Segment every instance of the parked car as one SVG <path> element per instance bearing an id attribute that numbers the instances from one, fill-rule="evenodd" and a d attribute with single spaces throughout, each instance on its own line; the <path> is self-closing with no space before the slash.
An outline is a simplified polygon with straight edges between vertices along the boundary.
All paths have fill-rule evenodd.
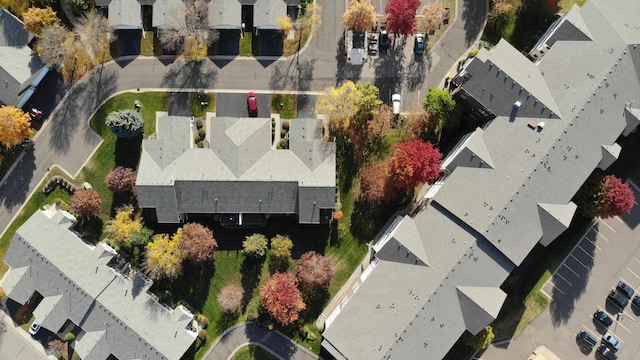
<path id="1" fill-rule="evenodd" d="M 597 350 L 597 355 L 607 360 L 616 360 L 617 358 L 616 354 L 604 344 L 602 344 Z"/>
<path id="2" fill-rule="evenodd" d="M 634 289 L 623 281 L 620 281 L 617 285 L 616 289 L 623 295 L 628 299 L 632 299 L 631 298 L 634 294 Z"/>
<path id="3" fill-rule="evenodd" d="M 619 350 L 621 347 L 621 342 L 616 338 L 610 332 L 606 332 L 603 336 L 602 338 L 603 342 L 611 348 L 614 352 Z"/>
<path id="4" fill-rule="evenodd" d="M 36 335 L 40 329 L 41 327 L 41 326 L 40 322 L 36 319 L 32 324 L 29 329 L 29 333 L 32 335 Z"/>
<path id="5" fill-rule="evenodd" d="M 250 92 L 249 92 L 247 96 L 247 100 L 248 112 L 250 117 L 256 117 L 258 114 L 258 110 L 259 110 L 257 102 L 256 93 L 252 91 Z"/>
<path id="6" fill-rule="evenodd" d="M 593 317 L 600 323 L 604 326 L 606 327 L 610 326 L 613 322 L 613 321 L 610 316 L 608 316 L 605 312 L 601 310 L 597 310 L 594 314 Z"/>
<path id="7" fill-rule="evenodd" d="M 37 109 L 30 104 L 29 103 L 26 107 L 26 111 L 30 116 L 32 120 L 41 121 L 43 118 L 43 113 L 41 110 Z"/>
<path id="8" fill-rule="evenodd" d="M 578 334 L 577 333 L 577 338 L 591 348 L 596 345 L 598 341 L 592 336 L 587 332 L 584 330 L 580 330 Z"/>
<path id="9" fill-rule="evenodd" d="M 628 299 L 617 291 L 615 290 L 611 290 L 611 291 L 607 297 L 611 302 L 623 309 L 628 305 Z"/>
<path id="10" fill-rule="evenodd" d="M 399 94 L 393 94 L 392 97 L 392 108 L 393 114 L 398 115 L 399 115 L 400 111 L 401 95 Z"/>
<path id="11" fill-rule="evenodd" d="M 633 298 L 632 303 L 633 304 L 636 306 L 640 308 L 640 296 L 637 295 Z"/>
<path id="12" fill-rule="evenodd" d="M 425 49 L 425 39 L 424 34 L 420 33 L 415 34 L 414 43 L 414 53 L 417 55 L 421 55 L 424 53 Z"/>
<path id="13" fill-rule="evenodd" d="M 379 48 L 381 52 L 387 52 L 389 48 L 390 41 L 389 36 L 386 30 L 382 30 L 379 37 Z"/>

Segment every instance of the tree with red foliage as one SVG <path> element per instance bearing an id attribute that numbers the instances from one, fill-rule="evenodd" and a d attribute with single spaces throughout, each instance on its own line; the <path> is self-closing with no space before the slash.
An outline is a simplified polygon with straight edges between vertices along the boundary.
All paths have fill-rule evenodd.
<path id="1" fill-rule="evenodd" d="M 99 195 L 95 190 L 91 189 L 82 190 L 76 191 L 70 200 L 70 209 L 76 214 L 84 218 L 91 216 L 97 216 L 100 214 L 101 210 L 102 201 Z"/>
<path id="2" fill-rule="evenodd" d="M 630 211 L 634 204 L 635 199 L 633 192 L 628 184 L 624 184 L 620 179 L 613 175 L 604 176 L 601 174 L 594 174 L 586 183 L 576 196 L 576 200 L 581 208 L 584 215 L 591 217 L 609 218 L 621 215 Z"/>
<path id="3" fill-rule="evenodd" d="M 360 197 L 365 200 L 373 204 L 378 204 L 390 201 L 396 194 L 396 190 L 390 178 L 387 163 L 364 168 L 360 172 Z"/>
<path id="4" fill-rule="evenodd" d="M 214 249 L 218 246 L 211 230 L 203 225 L 196 223 L 186 223 L 182 229 L 182 240 L 180 243 L 180 248 L 185 258 L 196 264 L 201 264 L 213 258 Z"/>
<path id="5" fill-rule="evenodd" d="M 135 187 L 137 176 L 134 170 L 130 168 L 126 167 L 119 166 L 109 172 L 105 178 L 105 184 L 108 189 L 115 193 L 120 193 L 132 191 Z"/>
<path id="6" fill-rule="evenodd" d="M 424 142 L 420 140 L 410 140 L 412 141 L 401 142 L 394 145 L 392 156 L 389 163 L 390 175 L 395 186 L 400 190 L 408 190 L 413 188 L 419 184 L 425 182 L 431 183 L 439 177 L 442 155 L 438 149 L 434 148 L 430 142 Z"/>
<path id="7" fill-rule="evenodd" d="M 297 263 L 296 268 L 298 279 L 302 288 L 309 290 L 318 289 L 322 290 L 328 288 L 330 283 L 334 276 L 332 265 L 330 259 L 317 253 L 314 251 L 309 251 L 302 255 Z"/>
<path id="8" fill-rule="evenodd" d="M 289 272 L 283 273 L 275 272 L 269 279 L 266 285 L 260 287 L 260 297 L 262 305 L 275 320 L 285 326 L 297 320 L 300 312 L 306 308 L 302 295 L 297 286 L 297 281 L 295 276 Z"/>
<path id="9" fill-rule="evenodd" d="M 387 26 L 388 30 L 395 34 L 406 36 L 412 35 L 416 29 L 416 12 L 421 3 L 420 0 L 390 0 L 385 7 L 385 13 L 387 16 Z"/>

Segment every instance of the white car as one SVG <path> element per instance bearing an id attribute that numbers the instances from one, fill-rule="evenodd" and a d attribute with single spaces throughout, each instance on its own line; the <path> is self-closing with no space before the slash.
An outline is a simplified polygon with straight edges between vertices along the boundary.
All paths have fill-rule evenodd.
<path id="1" fill-rule="evenodd" d="M 36 335 L 39 330 L 40 330 L 41 326 L 41 325 L 38 320 L 34 320 L 29 329 L 29 333 L 32 335 Z"/>
<path id="2" fill-rule="evenodd" d="M 400 112 L 401 95 L 399 94 L 393 94 L 392 97 L 392 108 L 393 114 L 398 115 Z"/>
<path id="3" fill-rule="evenodd" d="M 614 352 L 620 349 L 621 348 L 621 344 L 619 340 L 614 337 L 610 332 L 606 332 L 603 336 L 602 338 L 603 342 L 607 344 Z"/>

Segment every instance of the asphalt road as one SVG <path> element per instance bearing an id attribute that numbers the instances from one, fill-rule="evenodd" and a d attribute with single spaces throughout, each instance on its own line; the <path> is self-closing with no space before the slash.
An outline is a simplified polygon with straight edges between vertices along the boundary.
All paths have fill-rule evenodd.
<path id="1" fill-rule="evenodd" d="M 622 216 L 599 221 L 592 226 L 542 289 L 552 300 L 550 306 L 531 323 L 517 338 L 510 342 L 493 345 L 475 358 L 480 359 L 503 360 L 512 359 L 526 359 L 537 346 L 544 345 L 563 359 L 594 358 L 595 348 L 591 349 L 576 342 L 577 331 L 584 330 L 599 340 L 607 329 L 594 320 L 593 313 L 598 309 L 606 311 L 614 321 L 608 330 L 623 343 L 617 354 L 619 360 L 640 359 L 640 343 L 637 339 L 640 334 L 640 309 L 630 304 L 625 309 L 621 309 L 606 299 L 608 292 L 615 287 L 618 281 L 622 280 L 634 288 L 637 294 L 640 289 L 640 229 L 640 207 L 636 204 L 631 213 Z M 636 199 L 640 199 L 640 191 L 633 187 Z"/>
<path id="2" fill-rule="evenodd" d="M 244 346 L 250 344 L 255 344 L 267 349 L 271 352 L 276 354 L 280 359 L 305 360 L 317 360 L 320 358 L 278 331 L 271 331 L 259 324 L 248 322 L 244 322 L 229 329 L 222 335 L 217 340 L 205 357 L 204 360 L 216 360 L 229 359 L 235 351 Z"/>

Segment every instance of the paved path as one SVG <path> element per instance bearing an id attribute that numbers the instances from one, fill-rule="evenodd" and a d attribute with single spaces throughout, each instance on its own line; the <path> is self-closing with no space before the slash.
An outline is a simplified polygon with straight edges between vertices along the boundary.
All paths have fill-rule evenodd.
<path id="1" fill-rule="evenodd" d="M 236 325 L 226 330 L 216 341 L 204 358 L 206 360 L 222 360 L 229 359 L 233 354 L 237 350 L 243 346 L 250 344 L 260 345 L 267 350 L 281 359 L 304 360 L 317 360 L 320 358 L 278 331 L 271 331 L 259 324 L 251 322 L 245 322 Z"/>

